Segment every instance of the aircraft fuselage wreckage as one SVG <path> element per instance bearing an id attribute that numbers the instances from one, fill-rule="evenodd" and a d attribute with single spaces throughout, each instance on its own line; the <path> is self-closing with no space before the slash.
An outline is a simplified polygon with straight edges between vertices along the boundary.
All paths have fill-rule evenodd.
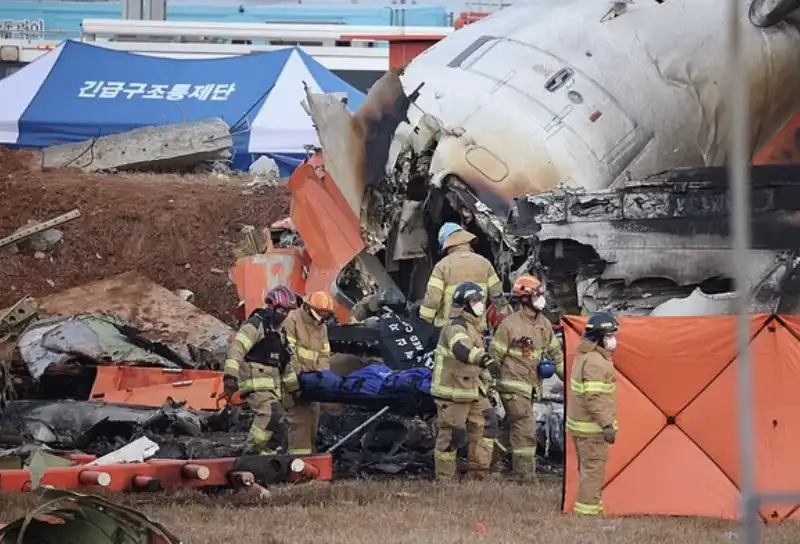
<path id="1" fill-rule="evenodd" d="M 606 308 L 623 314 L 692 315 L 730 313 L 732 292 L 726 164 L 731 114 L 726 83 L 726 0 L 645 0 L 609 3 L 592 0 L 534 0 L 505 9 L 453 33 L 416 58 L 402 73 L 388 72 L 371 90 L 366 101 L 354 116 L 334 97 L 308 93 L 308 107 L 319 134 L 328 172 L 360 223 L 365 249 L 348 267 L 370 272 L 376 284 L 386 283 L 386 277 L 375 277 L 379 260 L 397 286 L 413 299 L 421 297 L 432 265 L 438 258 L 434 233 L 444 221 L 468 219 L 469 229 L 479 237 L 478 250 L 491 259 L 507 282 L 524 271 L 540 274 L 555 295 L 553 311 L 571 313 Z M 800 111 L 800 1 L 743 0 L 745 67 L 750 86 L 751 158 L 755 158 Z M 774 152 L 754 170 L 754 248 L 750 274 L 753 311 L 793 313 L 797 306 L 797 248 L 800 202 L 799 166 L 775 166 Z M 346 268 L 336 286 L 346 298 L 360 298 L 363 287 Z"/>

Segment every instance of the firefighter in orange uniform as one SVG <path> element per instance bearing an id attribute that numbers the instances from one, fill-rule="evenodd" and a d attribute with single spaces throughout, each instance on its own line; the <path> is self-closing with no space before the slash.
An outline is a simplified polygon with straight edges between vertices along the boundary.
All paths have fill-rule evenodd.
<path id="1" fill-rule="evenodd" d="M 438 431 L 435 447 L 435 471 L 437 480 L 452 480 L 456 475 L 456 463 L 457 453 L 460 448 L 468 445 L 469 475 L 477 479 L 484 479 L 488 474 L 492 458 L 493 446 L 497 433 L 497 416 L 488 398 L 491 377 L 488 373 L 496 371 L 497 365 L 485 351 L 481 323 L 484 310 L 485 294 L 479 286 L 472 282 L 465 282 L 458 285 L 454 291 L 452 316 L 442 330 L 436 352 L 431 387 L 431 393 L 436 402 Z"/>
<path id="2" fill-rule="evenodd" d="M 334 314 L 334 305 L 330 295 L 322 291 L 316 291 L 307 296 L 301 307 L 290 312 L 283 323 L 283 328 L 292 351 L 292 366 L 296 372 L 307 372 L 324 371 L 329 369 L 331 353 L 327 330 L 326 321 Z M 290 453 L 301 455 L 312 454 L 315 446 L 320 410 L 319 403 L 306 401 L 296 395 L 297 387 L 287 388 L 288 393 L 284 403 L 289 423 L 289 445 Z"/>
<path id="3" fill-rule="evenodd" d="M 265 299 L 265 307 L 254 311 L 237 332 L 228 350 L 224 371 L 224 391 L 229 397 L 238 391 L 248 404 L 254 416 L 246 444 L 246 452 L 272 454 L 282 447 L 286 436 L 286 426 L 281 402 L 282 396 L 282 383 L 290 388 L 297 386 L 297 377 L 292 368 L 288 343 L 279 329 L 288 313 L 297 307 L 298 298 L 292 290 L 283 285 L 270 290 Z"/>
<path id="4" fill-rule="evenodd" d="M 508 305 L 503 295 L 502 285 L 492 264 L 484 257 L 474 252 L 470 246 L 476 237 L 455 223 L 446 223 L 439 229 L 438 240 L 442 251 L 449 253 L 435 265 L 428 282 L 424 299 L 419 311 L 419 317 L 440 329 L 446 324 L 450 314 L 454 292 L 457 286 L 464 282 L 475 282 L 483 292 L 485 305 L 487 293 L 497 309 L 502 315 L 508 313 Z"/>
<path id="5" fill-rule="evenodd" d="M 542 380 L 539 367 L 543 360 L 553 361 L 559 378 L 563 379 L 564 356 L 561 345 L 553 330 L 552 324 L 542 312 L 546 305 L 543 286 L 537 278 L 526 274 L 517 279 L 512 288 L 512 294 L 519 299 L 520 309 L 502 321 L 495 332 L 490 348 L 490 355 L 500 363 L 500 376 L 495 387 L 500 395 L 506 413 L 501 434 L 505 446 L 510 447 L 512 467 L 511 475 L 516 480 L 527 482 L 535 480 L 536 460 L 536 422 L 532 402 L 541 398 Z"/>
<path id="6" fill-rule="evenodd" d="M 573 439 L 576 451 L 580 476 L 578 493 L 574 506 L 575 514 L 585 516 L 603 516 L 602 491 L 610 447 L 616 440 L 617 428 L 617 409 L 616 372 L 612 359 L 612 354 L 617 345 L 618 322 L 610 313 L 598 312 L 589 317 L 570 375 L 571 384 L 567 406 L 566 428 Z"/>

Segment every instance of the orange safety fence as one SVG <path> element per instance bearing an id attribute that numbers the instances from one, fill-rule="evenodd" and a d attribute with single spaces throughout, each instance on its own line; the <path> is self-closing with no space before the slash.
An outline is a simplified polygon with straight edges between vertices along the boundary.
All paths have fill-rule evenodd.
<path id="1" fill-rule="evenodd" d="M 617 349 L 614 354 L 617 379 L 619 433 L 609 458 L 603 495 L 605 516 L 642 515 L 699 516 L 732 520 L 740 518 L 740 478 L 738 392 L 738 358 L 736 316 L 709 317 L 621 317 Z M 786 492 L 800 489 L 800 463 L 796 462 L 800 446 L 800 317 L 758 315 L 750 317 L 751 361 L 754 375 L 755 473 L 757 492 Z M 578 486 L 578 469 L 572 439 L 566 439 L 563 510 L 571 514 Z M 571 365 L 587 317 L 567 317 L 563 320 L 567 355 L 567 385 Z M 800 505 L 762 505 L 760 512 L 765 521 L 800 520 Z"/>

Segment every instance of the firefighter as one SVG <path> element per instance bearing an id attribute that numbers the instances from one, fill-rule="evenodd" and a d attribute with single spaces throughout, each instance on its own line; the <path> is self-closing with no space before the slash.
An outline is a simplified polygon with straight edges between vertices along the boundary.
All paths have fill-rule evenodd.
<path id="1" fill-rule="evenodd" d="M 228 350 L 224 371 L 224 389 L 229 398 L 236 390 L 245 399 L 254 415 L 246 444 L 246 452 L 251 453 L 275 453 L 281 448 L 286 437 L 286 430 L 281 403 L 282 393 L 282 382 L 290 387 L 297 386 L 297 378 L 291 366 L 291 357 L 288 342 L 279 328 L 289 312 L 297 307 L 298 298 L 289 287 L 279 286 L 269 291 L 265 299 L 265 307 L 257 310 L 241 325 Z"/>
<path id="2" fill-rule="evenodd" d="M 500 374 L 496 387 L 506 412 L 500 439 L 506 446 L 510 446 L 512 478 L 524 482 L 535 481 L 536 457 L 536 427 L 533 402 L 541 398 L 542 384 L 538 367 L 543 360 L 555 361 L 557 375 L 563 380 L 564 357 L 561 345 L 553 330 L 552 324 L 542 313 L 546 303 L 543 286 L 537 278 L 524 274 L 514 282 L 511 294 L 519 300 L 520 308 L 502 322 L 496 330 L 489 351 L 492 357 L 499 362 Z"/>
<path id="3" fill-rule="evenodd" d="M 617 427 L 617 411 L 616 372 L 612 359 L 612 354 L 617 344 L 616 334 L 619 328 L 617 320 L 610 313 L 598 312 L 589 317 L 570 375 L 571 386 L 567 406 L 566 427 L 574 442 L 579 467 L 579 488 L 574 507 L 575 514 L 587 516 L 603 516 L 602 493 L 610 446 L 616 441 Z"/>
<path id="4" fill-rule="evenodd" d="M 326 323 L 333 315 L 334 311 L 333 299 L 326 292 L 316 291 L 307 296 L 301 307 L 291 311 L 283 323 L 283 327 L 292 352 L 291 358 L 294 372 L 311 372 L 329 370 L 331 353 Z M 307 401 L 296 395 L 298 388 L 288 388 L 284 404 L 289 422 L 289 447 L 291 454 L 308 455 L 314 451 L 319 418 L 319 403 Z"/>
<path id="5" fill-rule="evenodd" d="M 508 305 L 503 295 L 501 283 L 493 266 L 486 258 L 473 252 L 469 244 L 477 238 L 455 223 L 446 223 L 439 229 L 438 242 L 442 251 L 449 253 L 436 264 L 428 282 L 424 299 L 419 311 L 419 317 L 440 329 L 447 322 L 456 286 L 464 282 L 473 282 L 479 286 L 485 298 L 486 292 L 500 312 L 505 315 L 508 311 Z"/>
<path id="6" fill-rule="evenodd" d="M 468 445 L 469 474 L 478 479 L 483 479 L 488 475 L 498 426 L 496 413 L 488 398 L 492 372 L 496 372 L 497 364 L 484 350 L 484 342 L 480 324 L 485 308 L 485 293 L 475 282 L 465 282 L 458 285 L 453 293 L 451 318 L 442 330 L 436 352 L 431 388 L 437 408 L 438 433 L 435 448 L 435 473 L 438 480 L 452 480 L 456 474 L 456 459 L 459 448 Z"/>

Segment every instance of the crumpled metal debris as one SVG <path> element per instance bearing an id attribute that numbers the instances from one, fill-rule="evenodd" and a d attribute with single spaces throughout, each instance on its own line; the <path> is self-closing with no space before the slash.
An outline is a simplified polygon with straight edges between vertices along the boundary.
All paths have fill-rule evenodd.
<path id="1" fill-rule="evenodd" d="M 62 449 L 73 448 L 94 453 L 107 453 L 132 441 L 147 432 L 178 435 L 199 436 L 202 432 L 202 424 L 199 416 L 186 409 L 183 404 L 174 403 L 169 398 L 161 408 L 157 408 L 67 400 L 61 401 L 13 401 L 4 409 L 0 423 L 0 443 L 17 443 L 34 442 Z"/>
<path id="2" fill-rule="evenodd" d="M 334 477 L 357 477 L 386 474 L 433 474 L 433 452 L 436 436 L 435 426 L 430 422 L 417 417 L 411 418 L 387 414 L 372 425 L 360 436 L 356 435 L 334 452 Z M 325 451 L 372 416 L 375 412 L 347 407 L 334 412 L 324 412 L 321 416 L 317 443 L 318 451 Z"/>
<path id="3" fill-rule="evenodd" d="M 61 365 L 75 359 L 121 364 L 135 364 L 141 366 L 159 366 L 169 368 L 193 368 L 191 364 L 184 362 L 181 357 L 164 345 L 152 342 L 141 337 L 138 330 L 124 321 L 110 317 L 85 315 L 39 321 L 28 328 L 19 339 L 18 347 L 24 361 L 32 377 L 36 379 L 40 378 L 49 367 Z"/>
<path id="4" fill-rule="evenodd" d="M 164 526 L 136 510 L 96 496 L 86 495 L 65 490 L 47 489 L 42 495 L 43 503 L 32 511 L 28 515 L 0 528 L 0 544 L 62 544 L 66 542 L 80 542 L 84 544 L 180 544 L 181 540 Z"/>

